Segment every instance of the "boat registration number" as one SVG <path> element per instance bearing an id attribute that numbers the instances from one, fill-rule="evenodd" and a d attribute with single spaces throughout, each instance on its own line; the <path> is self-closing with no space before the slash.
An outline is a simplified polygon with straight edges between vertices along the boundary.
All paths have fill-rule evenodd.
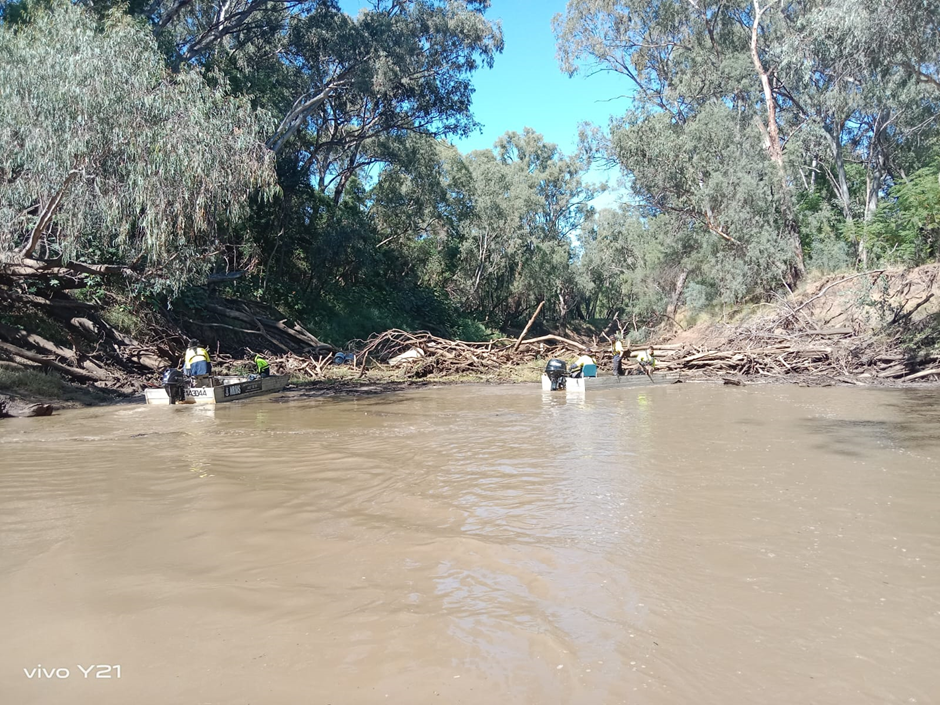
<path id="1" fill-rule="evenodd" d="M 228 386 L 224 388 L 224 396 L 229 397 L 254 392 L 261 390 L 261 384 L 260 380 L 255 382 L 249 382 Z"/>

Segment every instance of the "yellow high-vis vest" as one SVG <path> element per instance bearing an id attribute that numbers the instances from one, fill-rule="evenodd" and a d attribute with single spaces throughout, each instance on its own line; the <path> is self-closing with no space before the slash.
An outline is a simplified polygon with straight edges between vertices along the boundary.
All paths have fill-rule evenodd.
<path id="1" fill-rule="evenodd" d="M 210 362 L 209 354 L 205 349 L 201 347 L 195 348 L 188 348 L 186 352 L 185 363 L 185 367 L 189 367 L 193 362 L 200 361 Z"/>

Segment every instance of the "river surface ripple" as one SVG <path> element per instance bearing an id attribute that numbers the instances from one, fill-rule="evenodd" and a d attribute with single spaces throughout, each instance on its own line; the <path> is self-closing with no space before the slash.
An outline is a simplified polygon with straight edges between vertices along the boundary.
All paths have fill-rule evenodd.
<path id="1" fill-rule="evenodd" d="M 126 406 L 64 412 L 50 419 L 11 419 L 0 423 L 0 696 L 3 705 L 216 703 L 229 705 L 404 703 L 661 704 L 807 703 L 826 704 L 940 703 L 940 391 L 659 384 L 598 390 L 581 399 L 543 394 L 536 385 L 447 387 L 361 398 L 284 397 L 197 408 Z M 120 665 L 120 679 L 81 674 L 91 664 Z"/>

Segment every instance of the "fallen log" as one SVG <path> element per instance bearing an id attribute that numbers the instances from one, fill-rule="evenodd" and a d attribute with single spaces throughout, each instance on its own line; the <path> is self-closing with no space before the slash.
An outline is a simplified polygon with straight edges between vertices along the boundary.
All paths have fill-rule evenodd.
<path id="1" fill-rule="evenodd" d="M 554 335 L 546 335 L 539 337 L 530 339 L 523 341 L 523 344 L 527 345 L 550 340 L 554 340 L 579 350 L 586 350 L 587 348 L 582 344 L 569 339 Z"/>
<path id="2" fill-rule="evenodd" d="M 902 364 L 890 367 L 877 373 L 877 377 L 882 378 L 900 377 L 908 373 L 907 366 Z"/>
<path id="3" fill-rule="evenodd" d="M 275 329 L 295 339 L 309 347 L 323 347 L 324 344 L 301 328 L 299 331 L 294 328 L 290 328 L 281 321 L 276 321 L 262 317 L 257 317 L 258 322 L 264 325 Z"/>
<path id="4" fill-rule="evenodd" d="M 854 334 L 854 329 L 851 327 L 842 327 L 844 328 L 821 329 L 817 329 L 802 331 L 794 331 L 792 335 L 800 335 L 825 337 L 846 336 Z"/>
<path id="5" fill-rule="evenodd" d="M 0 324 L 0 336 L 12 344 L 28 344 L 41 349 L 49 353 L 72 359 L 75 355 L 74 351 L 63 348 L 35 334 L 29 333 L 23 330 L 2 324 Z"/>
<path id="6" fill-rule="evenodd" d="M 0 349 L 21 358 L 58 370 L 75 378 L 86 381 L 106 381 L 108 377 L 90 373 L 86 371 L 64 365 L 56 361 L 23 349 L 8 343 L 0 342 Z"/>
<path id="7" fill-rule="evenodd" d="M 71 299 L 51 298 L 48 299 L 40 296 L 18 292 L 3 291 L 3 298 L 5 299 L 47 307 L 58 308 L 71 308 L 93 310 L 97 308 L 95 304 L 83 302 Z"/>
<path id="8" fill-rule="evenodd" d="M 264 327 L 272 328 L 303 344 L 304 348 L 320 348 L 326 346 L 314 336 L 297 324 L 292 328 L 285 325 L 283 321 L 277 321 L 261 316 L 257 316 L 217 305 L 208 303 L 203 307 L 208 311 L 226 317 L 258 326 L 259 331 L 253 331 L 265 336 L 273 343 L 275 343 L 263 330 Z M 277 343 L 280 348 L 287 350 L 284 345 Z"/>
<path id="9" fill-rule="evenodd" d="M 933 368 L 909 375 L 900 379 L 901 382 L 907 381 L 911 381 L 928 376 L 935 375 L 940 375 L 940 368 Z"/>
<path id="10" fill-rule="evenodd" d="M 19 417 L 37 417 L 48 416 L 52 414 L 54 409 L 50 404 L 39 404 L 21 403 L 7 397 L 0 396 L 0 418 Z"/>

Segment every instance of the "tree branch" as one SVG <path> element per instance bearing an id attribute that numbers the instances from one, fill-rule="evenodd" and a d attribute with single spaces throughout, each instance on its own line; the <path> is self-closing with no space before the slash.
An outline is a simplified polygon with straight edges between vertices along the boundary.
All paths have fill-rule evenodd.
<path id="1" fill-rule="evenodd" d="M 69 171 L 61 187 L 41 212 L 38 221 L 31 234 L 29 240 L 19 252 L 22 257 L 28 257 L 31 255 L 45 231 L 55 212 L 58 208 L 65 193 L 69 186 L 77 175 L 81 173 L 80 170 L 74 169 Z"/>

